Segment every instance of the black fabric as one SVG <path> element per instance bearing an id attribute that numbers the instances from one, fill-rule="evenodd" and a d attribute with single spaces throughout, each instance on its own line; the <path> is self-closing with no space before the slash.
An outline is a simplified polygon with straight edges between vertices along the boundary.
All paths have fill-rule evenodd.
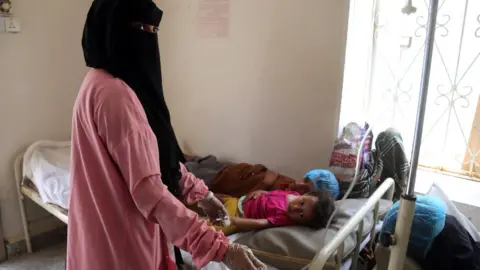
<path id="1" fill-rule="evenodd" d="M 148 119 L 149 124 L 157 138 L 159 150 L 162 180 L 168 187 L 169 191 L 177 197 L 181 195 L 179 181 L 181 176 L 179 162 L 185 162 L 184 156 L 178 144 L 171 123 L 169 110 L 164 99 L 160 62 L 160 56 L 157 34 L 148 32 L 132 27 L 132 23 L 140 23 L 158 26 L 161 20 L 163 12 L 150 0 L 95 0 L 90 8 L 84 30 L 82 42 L 86 64 L 90 67 L 105 70 L 113 76 L 121 79 L 133 89 L 142 104 Z"/>
<path id="2" fill-rule="evenodd" d="M 377 186 L 381 185 L 385 179 L 392 178 L 395 183 L 395 190 L 393 198 L 393 201 L 398 201 L 405 190 L 407 186 L 408 176 L 410 169 L 410 164 L 404 149 L 402 136 L 398 131 L 393 128 L 389 128 L 378 135 L 378 137 L 375 143 L 376 149 L 372 152 L 375 162 L 375 166 L 373 175 L 375 182 L 379 181 Z"/>
<path id="3" fill-rule="evenodd" d="M 480 243 L 476 243 L 465 228 L 461 225 L 455 217 L 447 215 L 444 229 L 442 231 L 434 240 L 424 260 L 421 264 L 423 270 L 480 270 Z"/>

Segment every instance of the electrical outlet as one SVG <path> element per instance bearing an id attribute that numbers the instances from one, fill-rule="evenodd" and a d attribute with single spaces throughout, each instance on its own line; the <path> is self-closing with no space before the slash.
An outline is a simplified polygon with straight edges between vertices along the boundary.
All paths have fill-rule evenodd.
<path id="1" fill-rule="evenodd" d="M 5 29 L 7 33 L 16 33 L 20 32 L 20 23 L 17 19 L 13 18 L 6 18 L 4 19 Z"/>

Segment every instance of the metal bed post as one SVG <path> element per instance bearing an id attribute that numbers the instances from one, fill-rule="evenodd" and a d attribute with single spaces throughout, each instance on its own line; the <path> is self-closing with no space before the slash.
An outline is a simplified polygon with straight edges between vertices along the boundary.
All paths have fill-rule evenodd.
<path id="1" fill-rule="evenodd" d="M 17 190 L 18 199 L 23 228 L 27 250 L 28 253 L 32 253 L 31 239 L 28 226 L 28 219 L 26 214 L 25 203 L 25 197 L 21 191 L 22 182 L 23 178 L 22 172 L 23 158 L 23 152 L 16 157 L 14 167 L 14 174 Z"/>
<path id="2" fill-rule="evenodd" d="M 390 270 L 399 270 L 403 269 L 410 235 L 416 201 L 414 189 L 416 180 L 416 175 L 419 158 L 423 129 L 429 83 L 432 58 L 435 35 L 437 14 L 438 12 L 439 0 L 430 0 L 428 15 L 428 20 L 426 30 L 426 36 L 421 84 L 414 137 L 413 142 L 411 161 L 411 166 L 406 193 L 402 196 L 393 239 L 395 240 L 391 252 L 388 268 Z M 411 0 L 409 0 L 407 6 L 401 11 L 408 14 L 415 11 L 411 4 Z"/>

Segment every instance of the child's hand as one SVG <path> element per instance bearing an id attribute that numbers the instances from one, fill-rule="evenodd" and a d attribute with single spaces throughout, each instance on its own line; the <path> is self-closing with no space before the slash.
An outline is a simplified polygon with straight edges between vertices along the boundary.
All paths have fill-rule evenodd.
<path id="1" fill-rule="evenodd" d="M 289 188 L 289 190 L 297 192 L 301 194 L 305 194 L 309 192 L 314 191 L 313 189 L 314 188 L 310 186 L 308 182 L 296 182 L 292 184 L 291 184 Z M 309 179 L 308 181 L 310 181 Z"/>
<path id="2" fill-rule="evenodd" d="M 217 218 L 216 220 L 212 221 L 212 225 L 220 227 L 227 227 L 231 226 L 232 222 L 230 218 L 231 217 L 226 216 L 223 218 Z"/>
<path id="3" fill-rule="evenodd" d="M 247 195 L 245 201 L 246 201 L 250 200 L 255 199 L 264 194 L 268 193 L 267 191 L 261 190 L 256 190 L 258 191 L 254 191 L 248 194 Z"/>
<path id="4" fill-rule="evenodd" d="M 229 217 L 231 226 L 235 226 L 236 225 L 237 217 L 233 216 L 231 216 Z"/>

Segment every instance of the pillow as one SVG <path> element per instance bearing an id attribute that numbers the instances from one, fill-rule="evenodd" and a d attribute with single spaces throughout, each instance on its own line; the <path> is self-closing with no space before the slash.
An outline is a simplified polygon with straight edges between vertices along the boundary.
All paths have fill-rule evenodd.
<path id="1" fill-rule="evenodd" d="M 365 203 L 368 199 L 347 199 L 342 203 L 336 200 L 335 205 L 338 209 L 337 214 L 329 229 L 313 230 L 309 228 L 300 226 L 282 227 L 272 228 L 245 234 L 234 242 L 243 244 L 251 248 L 252 250 L 259 259 L 268 264 L 281 269 L 300 269 L 309 264 L 314 257 L 336 234 L 346 223 Z M 356 243 L 356 231 L 354 231 L 344 241 L 343 260 L 353 251 Z M 362 234 L 365 237 L 370 231 L 372 227 L 373 212 L 371 212 L 364 217 L 364 226 Z M 393 202 L 385 200 L 380 200 L 380 214 L 383 215 L 391 208 Z M 334 262 L 331 257 L 330 261 Z"/>
<path id="2" fill-rule="evenodd" d="M 460 212 L 454 204 L 447 196 L 439 186 L 434 182 L 431 188 L 427 194 L 431 196 L 435 196 L 439 198 L 446 204 L 447 210 L 447 214 L 453 216 L 458 220 L 460 224 L 462 224 L 476 242 L 480 242 L 480 234 L 472 223 L 465 215 Z"/>
<path id="3" fill-rule="evenodd" d="M 446 209 L 445 203 L 437 197 L 431 196 L 418 196 L 416 202 L 410 236 L 407 251 L 407 255 L 415 260 L 420 261 L 425 257 L 433 241 L 443 229 L 445 225 Z M 382 233 L 387 232 L 393 234 L 395 230 L 395 227 L 399 210 L 400 201 L 397 201 L 388 212 L 385 217 L 382 228 Z"/>

